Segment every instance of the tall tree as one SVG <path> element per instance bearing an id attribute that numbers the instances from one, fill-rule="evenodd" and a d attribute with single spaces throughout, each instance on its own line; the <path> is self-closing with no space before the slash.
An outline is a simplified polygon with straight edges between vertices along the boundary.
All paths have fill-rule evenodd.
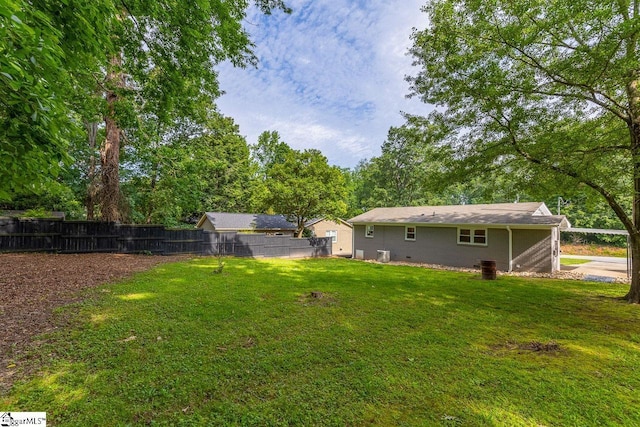
<path id="1" fill-rule="evenodd" d="M 145 141 L 130 141 L 131 149 L 126 152 L 123 171 L 123 192 L 130 210 L 128 220 L 140 223 L 161 223 L 167 225 L 179 225 L 189 218 L 199 217 L 204 211 L 218 211 L 239 212 L 252 210 L 252 186 L 255 173 L 250 160 L 249 149 L 237 126 L 232 119 L 211 111 L 211 116 L 206 125 L 202 126 L 189 122 L 176 123 L 167 129 L 159 139 L 161 143 L 149 144 Z M 149 128 L 145 133 L 151 133 Z"/>
<path id="2" fill-rule="evenodd" d="M 257 163 L 258 164 L 259 172 L 263 177 L 266 177 L 268 170 L 276 164 L 284 162 L 286 155 L 292 150 L 281 138 L 277 131 L 264 131 L 259 135 L 258 142 L 254 145 L 250 146 L 252 156 Z"/>
<path id="3" fill-rule="evenodd" d="M 625 298 L 632 303 L 640 303 L 640 10 L 636 1 L 603 0 L 597 2 L 585 0 L 563 0 L 552 2 L 537 0 L 519 0 L 515 1 L 433 0 L 424 7 L 429 16 L 429 28 L 413 33 L 412 53 L 421 71 L 410 79 L 413 92 L 425 101 L 444 107 L 440 118 L 446 119 L 454 131 L 446 142 L 457 150 L 456 157 L 472 163 L 496 166 L 507 164 L 515 170 L 526 168 L 532 176 L 554 175 L 584 185 L 600 195 L 615 213 L 629 233 L 633 256 L 632 283 Z M 629 194 L 634 198 L 630 206 L 625 203 Z"/>
<path id="4" fill-rule="evenodd" d="M 194 120 L 202 119 L 202 106 L 210 102 L 219 95 L 217 76 L 213 66 L 224 60 L 230 60 L 235 66 L 244 66 L 257 63 L 251 49 L 253 45 L 241 24 L 245 16 L 248 3 L 244 0 L 225 1 L 219 0 L 203 0 L 191 2 L 159 2 L 147 0 L 124 2 L 114 20 L 118 30 L 111 37 L 117 49 L 112 52 L 107 62 L 106 90 L 107 112 L 105 116 L 106 138 L 101 150 L 102 168 L 102 186 L 101 209 L 104 220 L 119 220 L 118 203 L 118 175 L 120 140 L 123 127 L 118 112 L 119 103 L 133 100 L 126 96 L 127 91 L 134 91 L 137 97 L 144 100 L 143 108 L 161 122 L 170 121 L 172 116 L 189 117 Z M 274 8 L 287 9 L 281 0 L 255 0 L 256 4 L 267 14 Z M 133 82 L 127 87 L 125 80 L 129 75 Z"/>
<path id="5" fill-rule="evenodd" d="M 381 148 L 381 154 L 360 165 L 361 171 L 366 183 L 363 194 L 369 193 L 363 203 L 368 206 L 413 206 L 433 203 L 436 191 L 433 184 L 438 181 L 438 175 L 442 166 L 442 156 L 446 156 L 445 150 L 435 149 L 429 142 L 437 134 L 436 127 L 410 117 L 407 123 L 399 127 L 390 127 L 387 138 Z"/>
<path id="6" fill-rule="evenodd" d="M 227 59 L 237 66 L 256 64 L 252 43 L 242 25 L 249 4 L 248 0 L 200 0 L 184 2 L 160 2 L 148 0 L 97 0 L 93 2 L 34 0 L 0 1 L 0 35 L 3 41 L 0 62 L 0 94 L 7 106 L 0 113 L 0 120 L 6 130 L 1 137 L 0 153 L 3 157 L 0 173 L 9 177 L 0 187 L 0 197 L 9 198 L 11 186 L 23 185 L 36 178 L 52 175 L 66 158 L 66 144 L 63 133 L 68 129 L 81 129 L 83 123 L 104 123 L 105 137 L 100 147 L 101 179 L 100 215 L 106 220 L 119 220 L 119 164 L 125 130 L 138 127 L 135 122 L 143 118 L 166 124 L 180 116 L 203 122 L 206 118 L 207 108 L 220 93 L 214 66 Z M 265 14 L 277 8 L 290 12 L 281 0 L 253 0 Z"/>
<path id="7" fill-rule="evenodd" d="M 5 104 L 0 112 L 8 138 L 1 137 L 0 153 L 9 152 L 10 156 L 1 162 L 10 172 L 8 178 L 0 177 L 0 190 L 7 198 L 35 191 L 55 177 L 62 167 L 70 163 L 69 145 L 84 129 L 83 122 L 95 122 L 101 116 L 102 106 L 98 94 L 102 95 L 104 90 L 95 83 L 102 80 L 108 53 L 114 51 L 111 41 L 114 29 L 111 23 L 117 7 L 113 0 L 51 2 L 47 0 L 15 0 L 0 2 L 0 50 L 0 96 Z"/>
<path id="8" fill-rule="evenodd" d="M 303 151 L 292 150 L 287 153 L 283 162 L 275 164 L 269 169 L 266 183 L 268 190 L 267 204 L 276 212 L 286 215 L 288 220 L 296 223 L 297 227 L 296 236 L 301 238 L 306 221 L 321 216 L 331 218 L 337 218 L 346 213 L 346 195 L 344 179 L 342 172 L 338 167 L 329 165 L 326 158 L 317 150 L 312 149 Z"/>

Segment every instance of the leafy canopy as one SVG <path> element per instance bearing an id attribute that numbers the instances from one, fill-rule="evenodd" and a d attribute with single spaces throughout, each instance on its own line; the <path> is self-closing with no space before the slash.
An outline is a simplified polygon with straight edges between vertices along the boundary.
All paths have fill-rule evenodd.
<path id="1" fill-rule="evenodd" d="M 440 107 L 431 119 L 446 122 L 451 131 L 442 142 L 454 149 L 454 157 L 463 172 L 504 168 L 513 171 L 524 171 L 524 181 L 530 183 L 560 179 L 573 184 L 581 184 L 603 197 L 630 234 L 634 249 L 634 276 L 629 299 L 640 303 L 640 60 L 639 56 L 640 10 L 635 2 L 606 0 L 596 2 L 585 0 L 563 0 L 551 2 L 539 0 L 433 0 L 425 6 L 430 24 L 426 29 L 414 32 L 411 52 L 421 71 L 409 79 L 414 95 Z M 629 194 L 633 196 L 632 204 L 627 203 Z"/>
<path id="2" fill-rule="evenodd" d="M 326 158 L 320 151 L 312 149 L 301 151 L 291 150 L 285 155 L 284 162 L 273 165 L 268 171 L 266 185 L 268 192 L 266 203 L 276 212 L 286 215 L 289 220 L 297 223 L 297 235 L 300 237 L 308 220 L 318 217 L 337 218 L 346 213 L 346 193 L 344 177 L 341 170 L 337 167 L 329 165 Z"/>
<path id="3" fill-rule="evenodd" d="M 540 1 L 469 1 L 448 0 L 430 2 L 425 8 L 430 18 L 430 28 L 414 32 L 412 53 L 421 70 L 417 76 L 410 78 L 413 93 L 427 102 L 446 107 L 444 112 L 433 113 L 434 119 L 446 120 L 454 130 L 445 142 L 456 149 L 455 156 L 463 167 L 477 170 L 512 165 L 512 169 L 529 168 L 532 182 L 551 171 L 585 184 L 605 197 L 610 205 L 631 224 L 629 206 L 622 206 L 617 197 L 631 190 L 632 155 L 628 127 L 636 118 L 630 107 L 632 103 L 628 90 L 640 68 L 637 56 L 637 31 L 640 23 L 630 15 L 634 12 L 620 2 L 561 1 L 551 3 Z"/>

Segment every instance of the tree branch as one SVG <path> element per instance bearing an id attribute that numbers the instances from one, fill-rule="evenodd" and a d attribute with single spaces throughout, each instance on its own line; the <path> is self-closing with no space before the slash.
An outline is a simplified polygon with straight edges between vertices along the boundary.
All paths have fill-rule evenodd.
<path id="1" fill-rule="evenodd" d="M 556 92 L 552 91 L 545 91 L 541 89 L 536 89 L 534 93 L 549 96 L 569 97 L 577 99 L 581 99 L 595 104 L 605 109 L 629 124 L 630 118 L 621 112 L 626 110 L 624 106 L 617 102 L 614 98 L 590 85 L 574 82 L 546 67 L 540 60 L 512 42 L 510 39 L 504 36 L 499 25 L 495 22 L 494 27 L 500 39 L 494 40 L 488 38 L 489 41 L 500 43 L 521 54 L 518 56 L 507 53 L 508 57 L 513 60 L 524 64 L 545 74 L 552 82 L 583 91 L 591 95 Z M 600 97 L 608 102 L 604 102 L 597 97 Z M 554 34 L 550 33 L 552 37 L 557 38 Z M 535 22 L 532 17 L 532 22 Z"/>
<path id="2" fill-rule="evenodd" d="M 530 162 L 552 170 L 555 172 L 569 177 L 588 186 L 603 196 L 609 205 L 614 211 L 630 234 L 637 235 L 640 231 L 612 194 L 603 187 L 595 182 L 585 178 L 575 171 L 561 167 L 556 164 L 550 163 L 545 159 L 538 158 L 532 155 L 523 148 L 519 143 L 518 139 L 511 126 L 511 122 L 506 116 L 502 115 L 503 122 L 497 117 L 491 117 L 497 124 L 507 132 L 509 143 L 518 154 L 526 160 Z"/>

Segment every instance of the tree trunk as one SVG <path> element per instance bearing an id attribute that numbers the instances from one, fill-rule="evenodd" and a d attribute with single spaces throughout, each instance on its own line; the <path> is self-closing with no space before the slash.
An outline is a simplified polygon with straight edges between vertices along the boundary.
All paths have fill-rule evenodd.
<path id="1" fill-rule="evenodd" d="M 638 274 L 640 271 L 640 239 L 637 235 L 635 236 L 631 236 L 630 241 L 632 260 L 631 266 L 632 268 L 632 273 L 630 290 L 624 298 L 631 303 L 640 303 L 640 274 Z"/>
<path id="2" fill-rule="evenodd" d="M 303 236 L 304 230 L 304 218 L 298 217 L 297 222 L 297 229 L 295 235 L 296 238 L 300 238 Z"/>
<path id="3" fill-rule="evenodd" d="M 150 185 L 149 200 L 147 208 L 146 223 L 151 225 L 155 207 L 154 204 L 154 194 L 156 189 L 158 170 L 159 166 L 158 162 L 154 162 L 152 170 L 153 170 L 153 173 Z"/>
<path id="4" fill-rule="evenodd" d="M 629 118 L 628 126 L 631 142 L 630 149 L 633 171 L 633 181 L 634 187 L 632 211 L 632 224 L 626 226 L 630 239 L 632 259 L 632 277 L 630 289 L 624 298 L 631 303 L 640 303 L 640 194 L 640 71 L 635 71 L 632 75 L 627 87 Z M 629 45 L 628 52 L 635 54 L 636 44 L 634 39 L 633 43 Z"/>
<path id="5" fill-rule="evenodd" d="M 101 216 L 103 221 L 116 221 L 120 220 L 120 214 L 118 205 L 120 196 L 119 191 L 119 161 L 121 130 L 116 120 L 116 116 L 115 107 L 119 97 L 118 90 L 124 87 L 124 76 L 121 70 L 122 59 L 121 55 L 117 54 L 112 57 L 110 61 L 110 68 L 107 74 L 106 81 L 107 89 L 106 94 L 107 108 L 107 113 L 105 117 L 105 126 L 106 136 L 105 141 L 101 149 L 102 182 L 101 201 Z"/>
<path id="6" fill-rule="evenodd" d="M 630 127 L 631 139 L 631 151 L 634 173 L 633 177 L 634 187 L 632 214 L 633 226 L 631 230 L 627 227 L 630 237 L 630 241 L 632 260 L 631 283 L 630 290 L 624 298 L 631 303 L 640 303 L 640 232 L 639 227 L 640 223 L 640 110 L 634 109 L 631 110 L 639 113 L 633 120 L 633 122 Z M 634 94 L 638 95 L 637 86 L 633 84 Z M 638 105 L 636 102 L 631 105 Z M 639 100 L 636 96 L 634 99 Z"/>
<path id="7" fill-rule="evenodd" d="M 95 220 L 95 206 L 97 202 L 99 188 L 96 182 L 96 156 L 93 154 L 96 146 L 97 132 L 98 123 L 92 122 L 86 122 L 85 126 L 87 130 L 89 146 L 91 150 L 91 154 L 89 160 L 89 164 L 87 172 L 87 178 L 88 182 L 87 189 L 87 193 L 85 199 L 85 203 L 87 218 L 87 220 Z"/>

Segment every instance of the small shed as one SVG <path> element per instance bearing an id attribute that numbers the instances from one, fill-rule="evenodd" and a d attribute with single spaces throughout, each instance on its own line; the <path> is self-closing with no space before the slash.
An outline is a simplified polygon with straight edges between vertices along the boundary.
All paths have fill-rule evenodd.
<path id="1" fill-rule="evenodd" d="M 436 264 L 457 267 L 478 267 L 482 260 L 495 260 L 497 268 L 504 271 L 519 271 L 552 272 L 560 269 L 560 230 L 569 228 L 570 224 L 565 216 L 552 214 L 543 202 L 465 205 L 376 208 L 348 220 L 353 226 L 354 246 L 354 257 L 362 259 L 379 259 Z"/>
<path id="2" fill-rule="evenodd" d="M 311 231 L 315 237 L 330 237 L 332 240 L 332 254 L 340 256 L 352 256 L 353 250 L 353 226 L 340 218 L 336 221 L 324 218 L 318 218 L 307 222 L 304 226 Z"/>
<path id="3" fill-rule="evenodd" d="M 293 236 L 297 228 L 296 225 L 290 222 L 282 215 L 255 214 L 237 213 L 213 212 L 206 212 L 197 223 L 196 228 L 200 228 L 210 231 L 232 231 L 244 233 L 264 233 L 268 235 L 288 235 Z"/>

